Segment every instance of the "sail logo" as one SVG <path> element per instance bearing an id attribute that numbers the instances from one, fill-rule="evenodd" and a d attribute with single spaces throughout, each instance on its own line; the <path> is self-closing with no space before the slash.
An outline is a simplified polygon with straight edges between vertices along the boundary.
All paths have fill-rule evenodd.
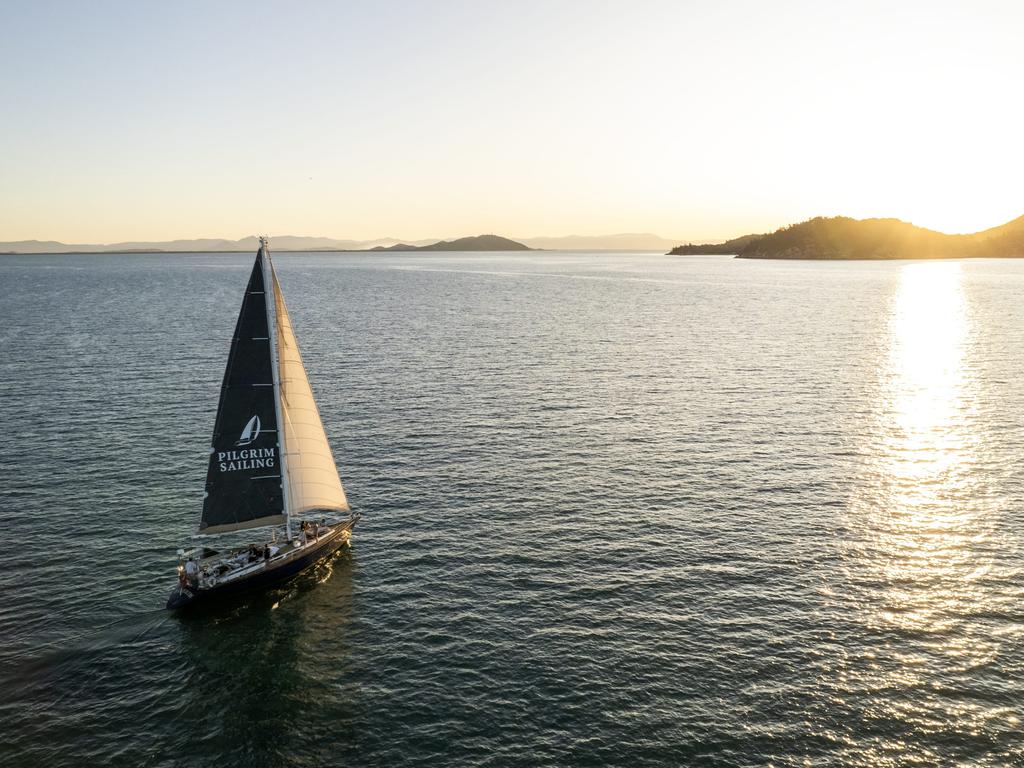
<path id="1" fill-rule="evenodd" d="M 251 447 L 240 450 L 225 450 L 217 453 L 217 464 L 220 472 L 274 468 L 276 463 L 276 447 L 264 448 Z M 262 426 L 258 415 L 253 415 L 244 427 L 235 445 L 236 448 L 248 446 L 255 442 L 261 434 Z"/>
<path id="2" fill-rule="evenodd" d="M 259 436 L 261 429 L 261 423 L 258 415 L 254 415 L 246 424 L 242 432 L 238 441 L 236 442 L 236 446 L 244 446 L 253 443 Z"/>

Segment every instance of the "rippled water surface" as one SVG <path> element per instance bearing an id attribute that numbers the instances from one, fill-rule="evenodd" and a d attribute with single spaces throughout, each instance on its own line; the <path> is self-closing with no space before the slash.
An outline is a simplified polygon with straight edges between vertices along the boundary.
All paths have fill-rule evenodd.
<path id="1" fill-rule="evenodd" d="M 364 515 L 351 550 L 286 588 L 198 616 L 174 617 L 160 610 L 174 579 L 175 554 L 197 524 L 215 405 L 229 339 L 252 258 L 248 255 L 113 255 L 0 257 L 0 522 L 7 534 L 0 574 L 0 766 L 171 766 L 1024 765 L 1024 420 L 1024 261 L 829 263 L 750 262 L 726 258 L 537 253 L 433 255 L 279 254 L 277 267 L 350 500 Z"/>

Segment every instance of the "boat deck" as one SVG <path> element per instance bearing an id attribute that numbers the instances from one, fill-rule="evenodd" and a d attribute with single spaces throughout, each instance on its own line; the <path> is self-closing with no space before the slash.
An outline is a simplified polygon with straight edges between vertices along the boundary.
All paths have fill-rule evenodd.
<path id="1" fill-rule="evenodd" d="M 194 586 L 201 590 L 209 589 L 245 579 L 260 572 L 273 570 L 340 538 L 347 540 L 351 535 L 351 524 L 339 523 L 334 525 L 319 525 L 289 542 L 268 542 L 257 547 L 257 554 L 253 555 L 248 547 L 213 554 L 197 559 L 198 579 Z M 270 558 L 264 555 L 265 548 L 270 548 Z"/>

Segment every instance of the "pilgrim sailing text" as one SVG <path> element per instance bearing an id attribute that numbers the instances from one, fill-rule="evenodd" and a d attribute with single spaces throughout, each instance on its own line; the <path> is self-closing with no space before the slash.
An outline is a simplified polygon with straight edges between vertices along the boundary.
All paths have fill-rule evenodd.
<path id="1" fill-rule="evenodd" d="M 260 448 L 258 449 L 247 449 L 235 451 L 227 451 L 217 452 L 220 472 L 265 468 L 271 468 L 275 466 L 275 448 Z"/>

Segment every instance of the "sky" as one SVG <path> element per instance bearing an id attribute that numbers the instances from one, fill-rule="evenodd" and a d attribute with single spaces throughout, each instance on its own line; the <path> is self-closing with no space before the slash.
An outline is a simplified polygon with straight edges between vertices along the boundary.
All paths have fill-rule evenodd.
<path id="1" fill-rule="evenodd" d="M 710 0 L 391 2 L 155 2 L 19 2 L 0 0 L 0 240 L 47 239 L 81 243 L 245 236 L 260 232 L 359 239 L 451 237 L 488 232 L 518 237 L 650 232 L 687 242 L 767 231 L 817 215 L 888 216 L 947 232 L 977 231 L 1024 215 L 1023 153 L 1024 3 L 987 1 L 789 2 Z"/>

